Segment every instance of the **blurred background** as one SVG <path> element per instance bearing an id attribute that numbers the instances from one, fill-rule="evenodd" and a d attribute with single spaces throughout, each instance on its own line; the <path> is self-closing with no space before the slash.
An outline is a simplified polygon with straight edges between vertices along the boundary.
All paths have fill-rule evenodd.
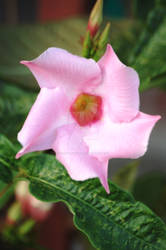
<path id="1" fill-rule="evenodd" d="M 19 64 L 20 59 L 30 60 L 36 57 L 49 47 L 54 46 L 64 48 L 75 54 L 81 55 L 82 46 L 81 39 L 85 33 L 88 20 L 88 16 L 95 2 L 94 0 L 4 0 L 0 0 L 0 113 L 0 131 L 16 144 L 17 144 L 16 136 L 21 127 L 30 108 L 37 94 L 38 87 L 33 77 L 25 67 Z M 136 162 L 118 159 L 110 161 L 109 176 L 122 187 L 132 191 L 135 197 L 149 206 L 166 221 L 166 158 L 165 154 L 166 128 L 166 93 L 164 89 L 159 88 L 157 89 L 149 89 L 141 94 L 141 110 L 146 113 L 153 114 L 160 114 L 163 119 L 158 123 L 153 132 L 151 137 L 148 151 L 145 156 Z M 12 237 L 15 224 L 8 226 L 2 234 L 0 244 L 0 249 L 39 249 L 62 250 L 90 250 L 94 249 L 83 234 L 77 231 L 73 225 L 71 212 L 61 203 L 57 203 L 53 207 L 47 218 L 41 222 L 37 222 L 23 235 L 16 235 Z M 104 0 L 104 23 L 109 20 L 111 24 L 110 41 L 121 60 L 126 64 L 128 61 L 128 56 L 134 47 L 145 25 L 148 14 L 155 6 L 155 0 Z M 12 206 L 14 200 L 15 200 L 12 190 L 8 197 L 5 201 L 6 205 L 0 210 L 0 231 L 6 224 L 6 209 Z M 42 247 L 32 246 L 25 246 L 25 242 L 34 235 Z M 125 171 L 121 169 L 126 164 Z M 3 187 L 4 183 L 0 183 L 0 187 Z"/>
<path id="2" fill-rule="evenodd" d="M 30 1 L 24 0 L 0 0 L 0 21 L 3 23 L 8 23 L 12 24 L 30 22 L 42 22 L 58 20 L 75 16 L 82 15 L 87 15 L 94 4 L 96 0 L 73 0 L 69 1 L 65 0 L 58 1 L 52 0 L 28 0 Z M 104 15 L 115 17 L 119 17 L 121 18 L 125 16 L 130 16 L 132 13 L 131 7 L 130 0 L 114 0 L 110 1 L 106 0 L 104 2 Z"/>

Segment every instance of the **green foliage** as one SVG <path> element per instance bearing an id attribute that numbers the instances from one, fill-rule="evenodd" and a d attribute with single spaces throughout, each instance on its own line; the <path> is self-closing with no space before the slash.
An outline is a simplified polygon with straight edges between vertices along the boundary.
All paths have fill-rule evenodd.
<path id="1" fill-rule="evenodd" d="M 166 227 L 149 209 L 139 202 L 135 202 L 131 195 L 117 187 L 117 186 L 110 182 L 111 195 L 107 195 L 98 180 L 90 180 L 83 182 L 76 182 L 71 180 L 61 164 L 57 162 L 54 156 L 47 154 L 34 157 L 26 157 L 22 160 L 22 164 L 25 168 L 26 175 L 30 181 L 30 189 L 33 195 L 34 195 L 39 199 L 50 202 L 63 201 L 67 204 L 74 216 L 75 225 L 82 231 L 87 234 L 89 238 L 96 248 L 105 250 L 110 249 L 152 249 L 166 249 L 166 242 L 165 238 L 166 234 Z"/>
<path id="2" fill-rule="evenodd" d="M 108 22 L 105 27 L 98 39 L 97 43 L 96 44 L 96 48 L 92 49 L 91 52 L 91 57 L 96 61 L 98 61 L 103 55 L 106 49 L 106 47 L 110 40 L 110 23 Z"/>
<path id="3" fill-rule="evenodd" d="M 139 177 L 134 184 L 133 189 L 133 193 L 135 198 L 150 207 L 156 213 L 166 222 L 166 174 L 162 172 L 156 171 L 155 172 L 151 172 Z"/>
<path id="4" fill-rule="evenodd" d="M 12 165 L 17 165 L 19 172 L 19 176 L 14 179 L 27 178 L 30 182 L 30 189 L 31 193 L 41 200 L 49 202 L 54 202 L 61 201 L 65 202 L 74 216 L 74 222 L 77 228 L 86 234 L 92 243 L 97 249 L 110 250 L 110 249 L 117 250 L 129 250 L 146 249 L 151 250 L 166 249 L 166 227 L 162 221 L 149 209 L 140 202 L 136 202 L 130 194 L 109 181 L 111 193 L 110 195 L 107 194 L 97 179 L 78 182 L 71 180 L 63 166 L 56 160 L 55 156 L 46 154 L 29 154 L 19 160 L 15 160 L 12 156 L 13 161 Z M 7 151 L 12 149 L 11 143 L 1 135 L 1 144 L 5 146 Z M 7 159 L 6 152 L 9 157 L 7 152 L 3 151 L 3 157 Z"/>
<path id="5" fill-rule="evenodd" d="M 165 9 L 161 8 L 162 7 L 157 7 L 149 13 L 147 20 L 146 25 L 142 32 L 139 39 L 134 48 L 133 52 L 129 57 L 131 63 L 134 63 L 137 58 L 141 53 L 146 46 L 148 46 L 151 41 L 152 38 L 156 31 L 157 33 L 158 29 L 164 20 L 165 18 Z"/>
<path id="6" fill-rule="evenodd" d="M 10 168 L 9 168 L 4 161 L 3 164 L 0 160 L 0 170 L 1 180 L 6 183 L 8 183 L 12 182 L 13 178 L 13 174 Z"/>
<path id="7" fill-rule="evenodd" d="M 10 186 L 2 181 L 0 181 L 0 209 L 4 207 L 5 205 L 9 200 L 12 195 L 14 190 L 14 186 L 12 185 L 10 185 Z"/>
<path id="8" fill-rule="evenodd" d="M 143 28 L 143 25 L 140 23 L 133 20 L 123 20 L 121 21 L 111 22 L 111 29 L 110 42 L 121 61 L 127 65 L 130 63 L 128 61 L 133 49 L 134 49 L 138 41 L 138 37 L 139 37 L 141 32 Z"/>
<path id="9" fill-rule="evenodd" d="M 154 8 L 155 4 L 155 0 L 135 0 L 131 1 L 133 2 L 133 8 L 134 16 L 142 20 L 142 21 L 146 20 L 146 18 L 150 10 Z"/>
<path id="10" fill-rule="evenodd" d="M 14 147 L 10 141 L 4 136 L 0 134 L 0 208 L 2 208 L 6 203 L 9 199 L 13 193 L 14 187 L 12 184 L 13 184 L 13 177 L 17 168 L 15 160 L 15 154 L 16 152 Z"/>
<path id="11" fill-rule="evenodd" d="M 129 63 L 136 69 L 139 74 L 141 80 L 141 84 L 140 89 L 142 91 L 152 87 L 160 86 L 166 82 L 164 80 L 166 72 L 166 63 L 165 65 L 166 57 L 166 17 L 165 19 L 166 8 L 160 7 L 162 6 L 158 6 L 149 13 L 146 26 L 142 33 L 138 42 L 129 58 Z"/>
<path id="12" fill-rule="evenodd" d="M 36 96 L 37 95 L 29 91 L 27 92 L 17 87 L 11 85 L 5 84 L 1 84 L 0 108 L 0 131 L 7 136 L 14 142 L 16 143 L 17 139 L 16 137 L 18 132 L 21 128 L 21 127 L 25 120 L 26 116 L 28 113 L 35 99 Z M 10 155 L 11 151 L 9 151 Z"/>
<path id="13" fill-rule="evenodd" d="M 122 188 L 127 189 L 125 190 L 131 191 L 134 183 L 136 179 L 139 163 L 139 161 L 133 161 L 128 164 L 129 165 L 124 166 L 117 171 L 115 175 L 114 175 L 112 179 L 116 184 Z"/>
<path id="14" fill-rule="evenodd" d="M 91 32 L 87 31 L 84 38 L 82 39 L 84 39 L 83 43 L 82 54 L 83 57 L 88 58 L 90 57 L 90 51 L 92 44 L 92 40 L 90 34 L 90 33 Z"/>
<path id="15" fill-rule="evenodd" d="M 6 165 L 6 169 L 13 168 L 15 165 L 15 156 L 16 150 L 11 142 L 4 136 L 0 134 L 0 163 L 4 165 L 5 167 Z M 7 170 L 6 170 L 7 172 L 9 171 Z M 5 169 L 4 167 L 3 169 Z"/>
<path id="16" fill-rule="evenodd" d="M 111 195 L 107 194 L 97 179 L 89 180 L 82 182 L 78 182 L 71 180 L 63 166 L 56 160 L 55 156 L 42 153 L 38 154 L 30 154 L 18 160 L 15 159 L 17 148 L 1 134 L 0 139 L 0 181 L 0 190 L 3 191 L 7 187 L 5 183 L 12 183 L 23 178 L 29 179 L 31 193 L 41 200 L 49 202 L 54 202 L 61 201 L 65 202 L 73 214 L 76 227 L 86 234 L 96 249 L 105 250 L 136 250 L 141 249 L 151 250 L 166 249 L 166 226 L 153 212 L 140 202 L 136 202 L 130 194 L 111 182 L 109 180 Z M 83 32 L 85 25 L 85 20 L 78 19 L 76 25 L 72 22 L 66 22 L 59 26 L 55 24 L 27 26 L 13 28 L 8 30 L 1 30 L 0 43 L 0 50 L 1 54 L 0 65 L 0 79 L 20 85 L 35 90 L 37 85 L 29 71 L 24 66 L 17 64 L 20 59 L 31 59 L 37 56 L 49 46 L 63 47 L 71 52 L 79 54 L 81 50 L 81 45 L 75 41 Z M 141 91 L 165 83 L 166 69 L 166 38 L 166 26 L 165 9 L 161 9 L 161 3 L 149 14 L 147 24 L 130 58 L 130 63 L 139 73 L 141 80 Z M 36 94 L 22 90 L 6 84 L 1 87 L 0 110 L 0 132 L 9 136 L 11 141 L 16 142 L 16 135 L 20 128 L 36 96 Z M 124 20 L 121 22 L 116 22 L 111 34 L 111 42 L 122 61 L 127 62 L 132 48 L 136 42 L 140 29 L 138 24 L 138 32 L 133 30 L 134 24 Z M 117 174 L 114 178 L 115 182 L 127 189 L 131 189 L 136 173 L 137 165 L 129 165 Z M 102 55 L 106 40 L 109 36 L 109 24 L 99 39 L 100 51 L 86 51 L 88 57 L 91 52 L 96 60 Z M 13 186 L 7 193 L 0 198 L 0 208 L 4 205 L 13 190 Z M 70 35 L 72 28 L 74 31 L 74 40 Z M 30 225 L 26 223 L 24 230 L 32 226 L 30 221 Z M 89 36 L 85 42 L 85 50 L 89 40 Z M 67 30 L 69 34 L 65 34 Z"/>

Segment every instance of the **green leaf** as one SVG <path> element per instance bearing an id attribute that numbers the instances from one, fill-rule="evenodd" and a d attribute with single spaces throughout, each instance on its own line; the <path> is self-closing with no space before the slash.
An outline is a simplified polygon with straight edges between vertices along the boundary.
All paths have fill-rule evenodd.
<path id="1" fill-rule="evenodd" d="M 165 9 L 164 9 L 159 6 L 160 7 L 157 7 L 150 12 L 146 21 L 146 25 L 143 30 L 142 28 L 142 33 L 140 34 L 139 39 L 136 44 L 134 48 L 132 53 L 130 53 L 129 57 L 129 61 L 130 63 L 134 63 L 137 59 L 137 57 L 141 54 L 143 50 L 151 41 L 153 36 L 158 30 L 165 18 Z"/>
<path id="2" fill-rule="evenodd" d="M 2 163 L 0 158 L 0 178 L 3 182 L 8 183 L 12 182 L 13 178 L 13 174 L 11 170 L 6 164 L 5 162 Z"/>
<path id="3" fill-rule="evenodd" d="M 166 19 L 165 17 L 166 9 L 159 6 L 154 9 L 148 16 L 147 24 L 139 39 L 138 43 L 137 43 L 133 52 L 129 58 L 129 62 L 136 70 L 139 74 L 141 80 L 140 91 L 142 91 L 152 87 L 160 86 L 166 82 L 162 80 L 158 80 L 158 77 L 163 76 L 166 72 L 166 63 L 165 65 L 166 57 Z"/>
<path id="4" fill-rule="evenodd" d="M 138 37 L 139 37 L 143 27 L 141 23 L 133 20 L 126 20 L 125 18 L 125 20 L 113 22 L 112 20 L 111 23 L 111 33 L 110 38 L 111 44 L 113 47 L 118 56 L 122 61 L 124 63 L 128 65 L 129 64 L 128 59 L 132 52 L 132 51 L 137 43 L 138 41 Z"/>
<path id="5" fill-rule="evenodd" d="M 139 202 L 135 202 L 132 196 L 118 187 L 114 183 L 109 182 L 111 194 L 107 195 L 105 191 L 97 179 L 89 180 L 82 182 L 78 182 L 71 180 L 62 165 L 58 162 L 56 160 L 54 156 L 45 154 L 34 157 L 26 156 L 22 159 L 21 164 L 24 168 L 24 173 L 30 181 L 30 191 L 39 199 L 50 202 L 62 201 L 66 203 L 74 216 L 74 222 L 77 227 L 87 235 L 92 243 L 97 249 L 110 250 L 131 250 L 146 249 L 151 250 L 166 249 L 166 228 L 164 223 L 148 208 Z"/>
<path id="6" fill-rule="evenodd" d="M 154 8 L 155 4 L 155 0 L 145 0 L 147 1 L 141 0 L 133 0 L 132 3 L 133 1 L 133 6 L 134 16 L 141 19 L 142 21 L 146 20 L 146 18 L 150 10 Z"/>
<path id="7" fill-rule="evenodd" d="M 6 204 L 13 193 L 14 187 L 12 181 L 13 183 L 13 177 L 17 168 L 15 157 L 15 153 L 16 153 L 15 149 L 12 143 L 4 136 L 0 134 L 0 209 Z"/>
<path id="8" fill-rule="evenodd" d="M 13 194 L 14 190 L 14 186 L 13 185 L 9 186 L 3 182 L 1 180 L 0 182 L 0 195 L 1 193 L 0 198 L 0 209 L 4 207 L 7 202 L 8 202 L 10 198 Z M 5 193 L 4 191 L 5 189 Z"/>
<path id="9" fill-rule="evenodd" d="M 15 167 L 15 157 L 16 151 L 13 145 L 6 137 L 1 134 L 0 135 L 0 163 L 9 168 L 14 167 Z M 0 177 L 1 179 L 1 174 Z"/>
<path id="10" fill-rule="evenodd" d="M 17 87 L 7 84 L 1 84 L 0 108 L 0 132 L 4 134 L 9 137 L 11 141 L 15 143 L 17 142 L 17 134 L 21 128 L 30 109 L 35 99 L 36 96 L 37 95 L 31 92 L 27 92 Z"/>
<path id="11" fill-rule="evenodd" d="M 166 175 L 164 172 L 154 171 L 153 172 L 147 173 L 142 176 L 139 177 L 134 184 L 133 189 L 133 193 L 135 198 L 150 207 L 156 213 L 166 222 Z"/>
<path id="12" fill-rule="evenodd" d="M 25 155 L 25 156 L 18 160 L 12 159 L 19 169 L 19 175 L 14 179 L 27 178 L 30 182 L 30 192 L 39 199 L 48 202 L 54 202 L 61 201 L 65 202 L 74 216 L 74 222 L 77 228 L 86 234 L 95 248 L 103 250 L 129 250 L 146 249 L 151 250 L 166 249 L 166 226 L 152 211 L 140 202 L 136 202 L 130 194 L 109 181 L 111 193 L 109 196 L 101 185 L 98 179 L 94 179 L 81 182 L 71 180 L 64 167 L 56 160 L 55 156 L 42 153 L 38 154 Z M 6 139 L 1 136 L 3 142 L 10 148 L 11 143 Z"/>
<path id="13" fill-rule="evenodd" d="M 139 161 L 134 161 L 128 164 L 129 165 L 124 166 L 117 171 L 115 175 L 114 175 L 112 179 L 116 184 L 122 188 L 123 188 L 127 190 L 131 191 L 134 183 L 136 179 L 137 173 L 138 171 Z"/>

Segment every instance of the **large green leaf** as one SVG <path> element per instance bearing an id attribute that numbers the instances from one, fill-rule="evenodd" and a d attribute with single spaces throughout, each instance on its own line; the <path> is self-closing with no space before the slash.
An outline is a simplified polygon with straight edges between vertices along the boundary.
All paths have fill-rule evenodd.
<path id="1" fill-rule="evenodd" d="M 17 165 L 19 170 L 19 177 L 16 177 L 17 180 L 24 178 L 28 179 L 30 182 L 30 189 L 31 193 L 41 200 L 49 202 L 54 202 L 61 201 L 65 202 L 74 216 L 74 222 L 77 228 L 84 232 L 88 237 L 94 246 L 95 248 L 103 250 L 129 250 L 146 249 L 151 250 L 166 249 L 166 226 L 153 212 L 140 202 L 136 202 L 130 194 L 109 181 L 111 193 L 109 196 L 101 185 L 98 179 L 89 180 L 82 182 L 78 182 L 71 180 L 65 169 L 56 159 L 54 155 L 45 154 L 39 153 L 41 154 L 31 154 L 25 156 L 16 161 L 13 155 L 11 165 Z M 11 143 L 1 135 L 1 144 L 7 149 L 12 150 Z M 0 155 L 0 160 L 2 155 L 7 161 L 8 153 L 5 156 L 5 149 Z"/>
<path id="2" fill-rule="evenodd" d="M 66 203 L 74 216 L 74 222 L 77 227 L 87 235 L 92 243 L 97 249 L 110 250 L 110 249 L 114 250 L 155 249 L 166 249 L 166 228 L 160 219 L 155 216 L 151 210 L 139 202 L 135 202 L 132 196 L 128 193 L 122 190 L 117 186 L 110 182 L 109 182 L 111 194 L 107 195 L 103 188 L 97 179 L 90 180 L 82 182 L 78 182 L 72 181 L 61 164 L 57 162 L 54 156 L 47 154 L 34 157 L 25 156 L 21 162 L 21 165 L 24 166 L 24 176 L 30 180 L 30 191 L 39 199 L 50 202 L 62 201 Z"/>

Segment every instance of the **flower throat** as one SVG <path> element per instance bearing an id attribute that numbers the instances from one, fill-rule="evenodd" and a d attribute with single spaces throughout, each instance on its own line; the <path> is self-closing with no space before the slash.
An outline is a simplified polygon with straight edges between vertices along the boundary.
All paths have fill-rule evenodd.
<path id="1" fill-rule="evenodd" d="M 80 126 L 84 126 L 89 125 L 100 120 L 100 119 L 102 115 L 102 98 L 99 96 L 92 95 L 87 93 L 81 93 L 81 94 L 77 96 L 77 97 L 71 106 L 70 111 L 73 117 L 77 122 Z"/>

